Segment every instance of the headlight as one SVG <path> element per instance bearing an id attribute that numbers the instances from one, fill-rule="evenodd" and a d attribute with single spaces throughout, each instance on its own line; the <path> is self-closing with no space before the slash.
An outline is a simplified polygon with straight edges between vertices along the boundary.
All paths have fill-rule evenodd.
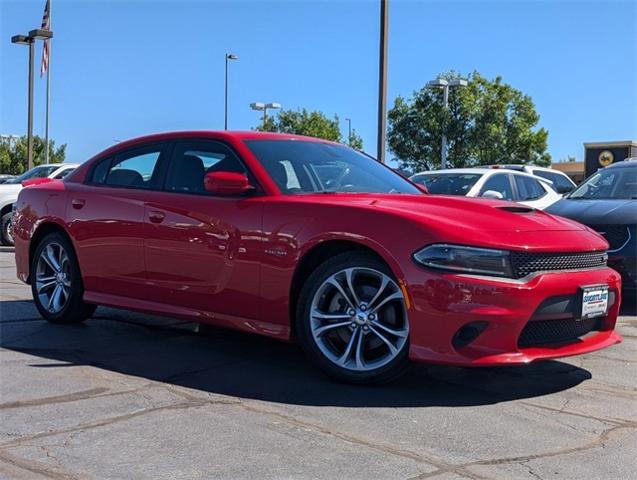
<path id="1" fill-rule="evenodd" d="M 422 249 L 414 254 L 414 259 L 420 264 L 427 267 L 451 271 L 502 277 L 513 277 L 509 251 L 444 244 L 433 244 Z"/>

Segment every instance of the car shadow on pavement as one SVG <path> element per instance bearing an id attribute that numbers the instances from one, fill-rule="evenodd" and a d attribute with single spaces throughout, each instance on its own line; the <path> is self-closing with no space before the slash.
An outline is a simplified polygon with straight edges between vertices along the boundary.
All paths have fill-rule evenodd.
<path id="1" fill-rule="evenodd" d="M 0 344 L 2 348 L 35 356 L 47 361 L 32 360 L 26 368 L 61 368 L 71 365 L 89 365 L 119 373 L 213 393 L 243 398 L 298 405 L 359 407 L 408 407 L 485 405 L 545 395 L 571 388 L 592 377 L 589 371 L 567 363 L 552 361 L 516 367 L 484 368 L 461 368 L 425 365 L 416 365 L 400 378 L 388 384 L 377 386 L 356 386 L 337 383 L 328 379 L 308 363 L 297 346 L 243 333 L 210 327 L 197 329 L 194 324 L 140 314 L 103 308 L 97 310 L 95 317 L 80 325 L 63 326 L 50 324 L 40 319 L 31 301 L 0 302 Z"/>

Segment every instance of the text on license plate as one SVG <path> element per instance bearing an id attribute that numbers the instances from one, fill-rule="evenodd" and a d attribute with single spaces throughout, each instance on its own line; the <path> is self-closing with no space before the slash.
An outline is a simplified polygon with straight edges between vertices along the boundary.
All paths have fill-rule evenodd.
<path id="1" fill-rule="evenodd" d="M 584 319 L 600 316 L 604 316 L 607 312 L 608 308 L 608 299 L 609 297 L 608 286 L 595 286 L 593 287 L 586 287 L 582 288 L 582 301 L 581 318 Z"/>

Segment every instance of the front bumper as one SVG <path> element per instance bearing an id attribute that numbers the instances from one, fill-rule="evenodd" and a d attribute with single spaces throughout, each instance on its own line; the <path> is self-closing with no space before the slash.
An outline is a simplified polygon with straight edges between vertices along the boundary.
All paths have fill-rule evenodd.
<path id="1" fill-rule="evenodd" d="M 593 270 L 552 272 L 538 274 L 525 281 L 491 279 L 430 271 L 415 266 L 404 276 L 409 297 L 410 339 L 409 358 L 415 361 L 466 366 L 481 366 L 523 364 L 538 360 L 550 359 L 586 353 L 619 343 L 622 339 L 614 330 L 621 299 L 621 279 L 616 271 L 607 267 Z M 595 323 L 593 331 L 567 340 L 539 342 L 531 345 L 526 334 L 521 340 L 522 333 L 529 322 L 540 321 L 544 322 L 559 321 L 573 329 L 581 328 L 582 324 L 576 321 L 573 305 L 577 300 L 580 286 L 606 284 L 614 300 L 606 316 Z M 478 326 L 479 334 L 469 342 L 458 341 L 458 332 L 468 324 Z M 544 310 L 548 301 L 570 298 L 570 308 Z M 549 327 L 559 325 L 548 323 Z"/>

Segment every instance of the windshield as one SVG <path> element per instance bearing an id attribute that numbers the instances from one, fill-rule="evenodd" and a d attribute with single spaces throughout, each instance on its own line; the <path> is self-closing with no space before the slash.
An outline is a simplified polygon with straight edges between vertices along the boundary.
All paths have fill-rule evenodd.
<path id="1" fill-rule="evenodd" d="M 429 174 L 418 174 L 410 178 L 415 182 L 426 186 L 430 194 L 460 195 L 464 196 L 468 193 L 482 175 L 477 173 L 468 174 L 448 173 L 433 173 Z"/>
<path id="2" fill-rule="evenodd" d="M 30 179 L 47 177 L 57 169 L 60 165 L 44 165 L 42 166 L 38 166 L 31 169 L 17 177 L 7 180 L 4 184 L 18 184 L 26 180 L 30 180 Z"/>
<path id="3" fill-rule="evenodd" d="M 294 140 L 245 140 L 246 144 L 257 158 L 284 194 L 304 194 L 321 192 L 328 193 L 399 193 L 418 194 L 422 193 L 415 185 L 373 159 L 345 146 L 310 141 Z"/>
<path id="4" fill-rule="evenodd" d="M 569 199 L 637 199 L 637 168 L 614 168 L 612 169 L 603 169 L 594 174 L 568 196 Z"/>

